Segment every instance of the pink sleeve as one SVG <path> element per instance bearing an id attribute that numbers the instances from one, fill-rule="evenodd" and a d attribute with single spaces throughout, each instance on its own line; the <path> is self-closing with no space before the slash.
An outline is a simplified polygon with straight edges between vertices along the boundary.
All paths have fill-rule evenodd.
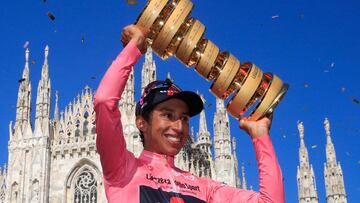
<path id="1" fill-rule="evenodd" d="M 223 184 L 214 182 L 209 193 L 210 197 L 210 202 L 220 202 L 255 203 L 285 203 L 284 189 L 281 170 L 277 160 L 273 146 L 271 142 L 270 136 L 266 135 L 259 138 L 253 139 L 253 143 L 255 150 L 256 154 L 256 158 L 258 162 L 259 174 L 259 192 L 256 192 L 248 190 L 244 190 L 227 186 Z"/>
<path id="2" fill-rule="evenodd" d="M 94 107 L 96 114 L 96 131 L 97 135 L 96 142 L 97 150 L 100 155 L 100 160 L 102 165 L 104 177 L 108 182 L 118 182 L 120 177 L 125 173 L 130 160 L 135 158 L 126 148 L 126 143 L 124 138 L 118 105 L 120 99 L 128 78 L 133 66 L 142 55 L 132 40 L 128 44 L 111 64 L 101 81 L 94 98 Z"/>

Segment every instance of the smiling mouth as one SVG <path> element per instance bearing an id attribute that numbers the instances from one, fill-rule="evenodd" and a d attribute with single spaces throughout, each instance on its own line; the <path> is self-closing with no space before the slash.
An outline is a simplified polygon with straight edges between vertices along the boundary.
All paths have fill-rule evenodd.
<path id="1" fill-rule="evenodd" d="M 170 143 L 176 144 L 180 144 L 181 143 L 181 139 L 177 136 L 167 135 L 165 136 Z"/>

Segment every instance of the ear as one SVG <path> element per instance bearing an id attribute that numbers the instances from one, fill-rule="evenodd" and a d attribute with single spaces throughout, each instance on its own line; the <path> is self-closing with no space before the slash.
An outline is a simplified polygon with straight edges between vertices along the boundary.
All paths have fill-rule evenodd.
<path id="1" fill-rule="evenodd" d="M 137 116 L 136 119 L 136 125 L 139 130 L 143 132 L 146 131 L 147 127 L 147 121 L 141 116 Z"/>

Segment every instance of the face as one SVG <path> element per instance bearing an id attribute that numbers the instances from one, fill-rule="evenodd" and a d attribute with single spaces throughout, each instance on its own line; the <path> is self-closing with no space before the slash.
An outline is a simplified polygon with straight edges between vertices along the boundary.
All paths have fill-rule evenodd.
<path id="1" fill-rule="evenodd" d="M 150 115 L 149 121 L 142 120 L 140 125 L 137 121 L 138 127 L 143 133 L 145 142 L 144 149 L 150 151 L 155 152 L 160 154 L 164 154 L 174 156 L 179 152 L 186 142 L 189 135 L 189 115 L 188 108 L 185 102 L 181 100 L 177 99 L 171 99 L 155 106 Z"/>

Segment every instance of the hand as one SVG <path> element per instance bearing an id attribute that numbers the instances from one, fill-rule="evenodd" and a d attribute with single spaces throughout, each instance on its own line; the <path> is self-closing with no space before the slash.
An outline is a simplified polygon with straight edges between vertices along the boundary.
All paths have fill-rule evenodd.
<path id="1" fill-rule="evenodd" d="M 150 31 L 146 29 L 139 26 L 135 25 L 132 24 L 125 27 L 124 28 L 121 35 L 121 41 L 124 47 L 132 40 L 135 41 L 136 45 L 143 55 L 146 51 L 147 46 L 146 43 L 146 36 L 147 36 L 149 32 Z"/>
<path id="2" fill-rule="evenodd" d="M 269 132 L 271 124 L 272 116 L 269 117 L 271 118 L 265 117 L 264 117 L 257 121 L 251 121 L 246 118 L 242 118 L 239 123 L 240 123 L 239 127 L 244 130 L 249 134 L 252 139 L 255 138 L 261 137 L 265 135 L 269 135 Z"/>

